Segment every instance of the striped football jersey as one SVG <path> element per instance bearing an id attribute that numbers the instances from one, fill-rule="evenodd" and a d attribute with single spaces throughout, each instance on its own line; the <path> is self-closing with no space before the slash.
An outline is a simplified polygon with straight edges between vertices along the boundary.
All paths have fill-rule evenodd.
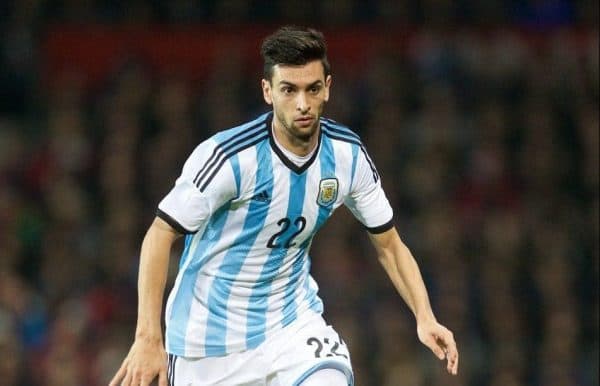
<path id="1" fill-rule="evenodd" d="M 347 128 L 329 119 L 321 118 L 318 148 L 305 164 L 298 166 L 287 158 L 275 142 L 272 132 L 272 113 L 267 113 L 250 122 L 218 133 L 197 146 L 184 165 L 182 173 L 171 190 L 159 204 L 157 215 L 186 236 L 178 274 L 168 299 L 166 310 L 166 349 L 169 353 L 186 357 L 219 356 L 256 347 L 267 338 L 305 313 L 322 313 L 323 305 L 317 294 L 318 287 L 310 274 L 309 250 L 313 237 L 338 206 L 344 204 L 367 229 L 375 234 L 392 228 L 392 210 L 382 189 L 378 173 L 358 136 Z"/>

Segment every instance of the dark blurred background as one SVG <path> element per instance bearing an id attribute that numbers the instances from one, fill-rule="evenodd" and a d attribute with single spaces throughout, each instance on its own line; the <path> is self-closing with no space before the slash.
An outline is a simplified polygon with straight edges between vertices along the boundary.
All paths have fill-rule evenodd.
<path id="1" fill-rule="evenodd" d="M 454 330 L 461 352 L 460 374 L 454 379 L 417 339 L 414 319 L 385 276 L 361 227 L 344 208 L 340 210 L 313 243 L 313 270 L 326 305 L 326 318 L 336 326 L 350 346 L 358 385 L 409 386 L 450 385 L 483 386 L 557 386 L 598 384 L 599 166 L 599 119 L 598 2 L 557 0 L 461 1 L 440 0 L 220 1 L 9 0 L 0 2 L 0 384 L 4 386 L 46 385 L 53 386 L 106 385 L 128 350 L 135 326 L 138 250 L 159 200 L 170 189 L 190 151 L 211 133 L 237 124 L 267 110 L 260 93 L 261 62 L 258 52 L 261 38 L 285 22 L 320 27 L 328 37 L 334 82 L 326 115 L 352 127 L 361 135 L 383 176 L 384 186 L 395 210 L 398 230 L 420 263 L 438 319 Z M 169 288 L 176 272 L 180 243 L 173 254 Z"/>

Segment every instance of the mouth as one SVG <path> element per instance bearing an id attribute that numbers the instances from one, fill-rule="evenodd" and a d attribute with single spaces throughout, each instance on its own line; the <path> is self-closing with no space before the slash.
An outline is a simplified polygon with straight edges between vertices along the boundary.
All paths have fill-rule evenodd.
<path id="1" fill-rule="evenodd" d="M 310 116 L 305 116 L 307 117 L 302 117 L 294 119 L 294 122 L 301 126 L 307 126 L 311 125 L 314 121 L 314 117 Z"/>

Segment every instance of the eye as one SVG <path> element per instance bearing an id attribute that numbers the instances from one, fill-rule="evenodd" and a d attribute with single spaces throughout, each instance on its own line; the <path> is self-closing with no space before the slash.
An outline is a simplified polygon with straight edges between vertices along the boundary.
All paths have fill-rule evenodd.
<path id="1" fill-rule="evenodd" d="M 314 85 L 316 86 L 311 86 L 309 90 L 310 93 L 314 94 L 318 94 L 321 90 L 321 86 Z"/>
<path id="2" fill-rule="evenodd" d="M 284 86 L 286 87 L 282 87 L 281 90 L 282 93 L 288 95 L 292 94 L 294 91 L 294 89 L 290 86 Z"/>

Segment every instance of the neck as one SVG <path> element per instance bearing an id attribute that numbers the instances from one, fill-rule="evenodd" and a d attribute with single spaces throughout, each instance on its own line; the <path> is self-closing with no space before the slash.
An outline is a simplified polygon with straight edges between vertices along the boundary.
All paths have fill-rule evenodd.
<path id="1" fill-rule="evenodd" d="M 319 128 L 311 135 L 305 138 L 296 136 L 291 133 L 289 129 L 280 124 L 277 124 L 274 118 L 272 127 L 274 135 L 279 143 L 287 150 L 299 156 L 305 156 L 311 152 L 317 145 L 319 132 Z"/>

